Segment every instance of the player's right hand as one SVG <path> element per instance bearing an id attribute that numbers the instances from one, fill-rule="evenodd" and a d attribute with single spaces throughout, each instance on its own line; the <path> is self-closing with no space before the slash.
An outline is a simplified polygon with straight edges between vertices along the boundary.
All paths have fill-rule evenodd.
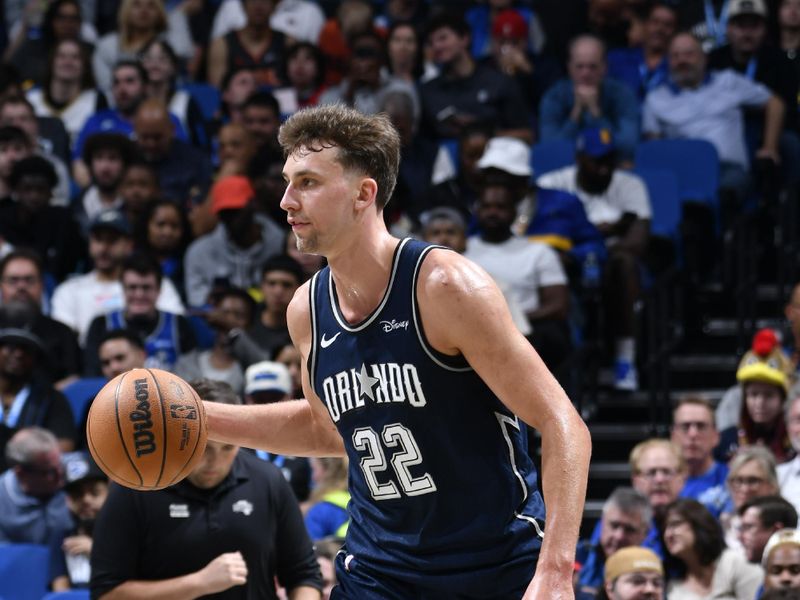
<path id="1" fill-rule="evenodd" d="M 248 573 L 246 564 L 240 552 L 223 553 L 213 560 L 199 572 L 201 584 L 207 593 L 218 593 L 226 590 L 236 585 L 242 585 L 246 583 Z"/>

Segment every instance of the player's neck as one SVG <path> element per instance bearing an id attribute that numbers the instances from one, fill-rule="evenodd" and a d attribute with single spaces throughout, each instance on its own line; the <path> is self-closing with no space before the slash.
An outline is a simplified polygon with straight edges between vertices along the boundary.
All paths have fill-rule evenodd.
<path id="1" fill-rule="evenodd" d="M 352 323 L 357 323 L 371 313 L 379 304 L 388 285 L 394 253 L 399 240 L 390 235 L 385 228 L 376 228 L 361 236 L 353 236 L 346 248 L 328 257 L 328 261 L 336 287 L 340 308 L 345 318 Z"/>

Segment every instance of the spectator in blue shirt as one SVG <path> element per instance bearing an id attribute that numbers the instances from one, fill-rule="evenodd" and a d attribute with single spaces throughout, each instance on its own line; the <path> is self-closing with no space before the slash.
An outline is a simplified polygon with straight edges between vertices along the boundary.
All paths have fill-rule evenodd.
<path id="1" fill-rule="evenodd" d="M 114 66 L 112 84 L 112 93 L 114 108 L 97 112 L 87 120 L 80 132 L 73 148 L 73 175 L 77 184 L 84 189 L 90 184 L 90 177 L 87 166 L 81 159 L 84 144 L 90 135 L 100 132 L 115 132 L 131 137 L 134 131 L 133 120 L 139 106 L 146 94 L 147 74 L 140 62 L 131 60 L 121 60 Z M 186 142 L 187 136 L 179 120 L 170 113 L 170 118 L 175 128 L 175 136 Z"/>
<path id="2" fill-rule="evenodd" d="M 669 79 L 669 70 L 667 54 L 670 41 L 677 31 L 678 19 L 676 10 L 672 5 L 656 3 L 649 10 L 643 25 L 643 38 L 641 46 L 633 48 L 623 48 L 611 50 L 608 55 L 608 76 L 629 86 L 641 103 L 647 93 Z"/>
<path id="3" fill-rule="evenodd" d="M 699 397 L 690 396 L 680 400 L 673 412 L 673 420 L 671 440 L 680 447 L 687 465 L 687 478 L 679 496 L 699 500 L 717 520 L 730 499 L 726 485 L 728 466 L 714 459 L 713 450 L 719 444 L 720 436 L 715 424 L 714 410 L 707 401 Z"/>
<path id="4" fill-rule="evenodd" d="M 570 45 L 568 68 L 569 77 L 558 82 L 543 96 L 540 107 L 540 141 L 560 139 L 576 140 L 580 131 L 589 128 L 609 129 L 614 137 L 622 161 L 631 161 L 639 136 L 639 107 L 634 93 L 624 84 L 607 77 L 606 49 L 604 44 L 598 37 L 584 34 L 574 39 Z"/>

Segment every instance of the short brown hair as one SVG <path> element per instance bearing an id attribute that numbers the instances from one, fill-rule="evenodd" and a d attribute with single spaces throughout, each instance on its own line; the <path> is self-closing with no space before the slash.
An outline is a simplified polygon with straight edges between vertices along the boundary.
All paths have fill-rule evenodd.
<path id="1" fill-rule="evenodd" d="M 287 120 L 279 130 L 278 138 L 286 157 L 302 150 L 317 152 L 329 147 L 338 148 L 337 160 L 344 169 L 362 172 L 376 181 L 378 189 L 375 203 L 380 211 L 389 201 L 395 186 L 400 158 L 400 138 L 388 116 L 384 114 L 366 115 L 344 105 L 330 105 L 300 110 Z"/>

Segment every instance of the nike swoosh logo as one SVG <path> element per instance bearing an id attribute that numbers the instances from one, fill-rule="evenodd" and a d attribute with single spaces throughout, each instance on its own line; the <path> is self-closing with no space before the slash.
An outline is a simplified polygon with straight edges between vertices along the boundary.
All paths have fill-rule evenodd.
<path id="1" fill-rule="evenodd" d="M 329 347 L 338 337 L 341 333 L 342 332 L 337 332 L 332 338 L 328 339 L 327 340 L 324 333 L 323 335 L 320 344 L 323 349 Z"/>

